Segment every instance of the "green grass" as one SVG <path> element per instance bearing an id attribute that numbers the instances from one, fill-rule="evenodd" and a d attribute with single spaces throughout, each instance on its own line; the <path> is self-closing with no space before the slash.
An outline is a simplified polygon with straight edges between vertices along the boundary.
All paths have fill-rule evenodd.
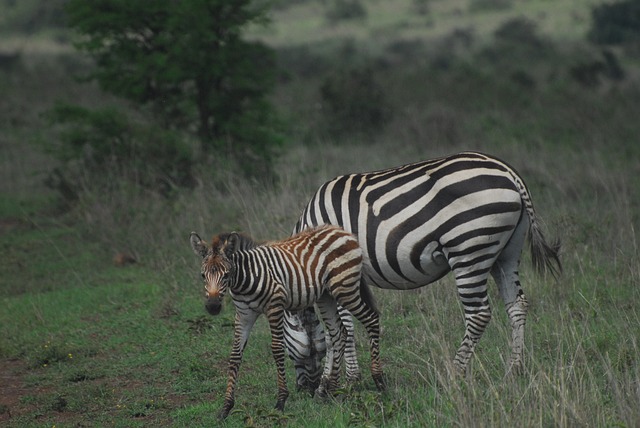
<path id="1" fill-rule="evenodd" d="M 0 423 L 4 426 L 216 426 L 226 383 L 226 362 L 231 348 L 233 312 L 229 302 L 220 317 L 212 318 L 204 312 L 198 260 L 187 245 L 192 229 L 204 236 L 239 229 L 261 239 L 287 237 L 308 197 L 324 181 L 341 173 L 376 169 L 469 149 L 489 151 L 512 164 L 525 178 L 550 237 L 561 237 L 564 274 L 558 281 L 533 275 L 527 252 L 522 263 L 522 285 L 531 305 L 526 331 L 526 374 L 517 378 L 504 378 L 510 331 L 502 303 L 492 287 L 493 319 L 473 358 L 470 373 L 464 379 L 452 376 L 452 358 L 463 335 L 463 315 L 451 277 L 416 292 L 374 291 L 382 313 L 382 358 L 389 388 L 383 395 L 376 392 L 368 371 L 368 354 L 363 328 L 356 329 L 364 381 L 346 389 L 334 401 L 320 402 L 294 390 L 294 371 L 287 361 L 287 375 L 291 394 L 284 413 L 275 413 L 276 377 L 264 318 L 254 328 L 240 372 L 235 411 L 221 426 L 637 426 L 640 421 L 640 331 L 640 276 L 637 232 L 640 228 L 640 200 L 637 102 L 640 85 L 637 64 L 621 53 L 628 79 L 585 89 L 569 77 L 569 67 L 599 57 L 599 50 L 582 42 L 590 2 L 548 1 L 514 2 L 511 8 L 470 11 L 468 1 L 431 1 L 428 17 L 408 16 L 411 1 L 367 2 L 367 21 L 327 26 L 321 3 L 303 2 L 275 13 L 273 30 L 256 35 L 280 48 L 284 64 L 292 72 L 279 86 L 273 98 L 291 122 L 291 140 L 309 144 L 291 144 L 278 163 L 279 184 L 265 188 L 226 171 L 198 170 L 199 186 L 167 199 L 117 180 L 108 192 L 87 188 L 72 210 L 62 211 L 55 193 L 42 184 L 54 163 L 44 151 L 53 138 L 41 115 L 59 99 L 95 106 L 113 102 L 93 86 L 80 85 L 69 77 L 83 62 L 65 54 L 26 51 L 21 72 L 1 72 L 6 96 L 0 107 L 0 251 Z M 392 121 L 376 136 L 340 135 L 331 142 L 324 131 L 318 88 L 327 76 L 346 66 L 370 66 L 395 112 Z M 507 19 L 522 15 L 533 18 L 553 49 L 538 51 L 507 43 L 492 43 L 492 32 Z M 476 28 L 471 48 L 451 48 L 446 36 L 467 25 Z M 113 264 L 113 255 L 122 252 L 134 255 L 138 263 L 122 267 Z M 425 44 L 392 45 L 393 41 L 415 37 Z M 536 83 L 523 86 L 522 71 Z M 345 50 L 344 37 L 356 40 Z"/>
<path id="2" fill-rule="evenodd" d="M 425 425 L 472 425 L 479 420 L 484 425 L 509 425 L 523 421 L 528 425 L 633 425 L 639 416 L 633 403 L 638 377 L 637 305 L 638 290 L 616 282 L 626 276 L 591 266 L 581 273 L 568 272 L 560 284 L 527 276 L 522 280 L 533 305 L 527 330 L 527 372 L 522 378 L 502 380 L 509 332 L 499 303 L 495 304 L 496 315 L 479 348 L 468 379 L 452 378 L 450 361 L 463 328 L 453 285 L 450 280 L 423 291 L 401 293 L 377 292 L 383 316 L 383 358 L 389 382 L 389 392 L 378 396 L 365 368 L 364 384 L 345 394 L 338 403 L 318 403 L 306 395 L 293 393 L 284 416 L 270 412 L 275 393 L 275 373 L 268 348 L 269 336 L 263 321 L 255 329 L 242 366 L 235 412 L 225 426 L 242 426 L 246 422 L 268 427 L 277 421 L 295 426 L 329 426 L 354 424 Z M 195 275 L 186 276 L 182 291 L 171 287 L 164 278 L 143 267 L 126 268 L 127 273 L 112 273 L 112 281 L 105 282 L 89 268 L 78 266 L 75 274 L 89 279 L 82 284 L 46 292 L 32 292 L 2 298 L 2 356 L 10 361 L 24 393 L 12 411 L 10 426 L 74 425 L 84 423 L 125 426 L 155 424 L 202 426 L 214 424 L 225 384 L 225 363 L 230 347 L 230 307 L 220 319 L 204 318 Z M 367 364 L 366 349 L 360 348 L 364 368 Z M 366 343 L 359 330 L 359 343 Z M 288 371 L 291 388 L 293 372 Z"/>

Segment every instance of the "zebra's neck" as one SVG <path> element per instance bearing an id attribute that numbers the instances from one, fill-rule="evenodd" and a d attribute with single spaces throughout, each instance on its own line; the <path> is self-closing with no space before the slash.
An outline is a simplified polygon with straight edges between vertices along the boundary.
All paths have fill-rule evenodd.
<path id="1" fill-rule="evenodd" d="M 274 249 L 268 246 L 256 244 L 254 241 L 255 245 L 249 249 L 236 251 L 231 258 L 232 269 L 230 273 L 230 288 L 232 293 L 238 296 L 245 295 L 253 295 L 259 293 L 265 287 L 267 282 L 271 280 L 274 274 L 269 260 L 272 256 Z"/>

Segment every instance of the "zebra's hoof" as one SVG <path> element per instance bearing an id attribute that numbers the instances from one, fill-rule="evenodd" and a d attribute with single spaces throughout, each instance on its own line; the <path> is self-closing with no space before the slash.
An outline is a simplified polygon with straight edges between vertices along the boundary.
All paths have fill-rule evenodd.
<path id="1" fill-rule="evenodd" d="M 386 390 L 386 382 L 383 375 L 378 375 L 373 378 L 377 389 L 382 392 Z"/>
<path id="2" fill-rule="evenodd" d="M 275 406 L 275 410 L 282 412 L 284 412 L 285 402 L 286 401 L 279 400 L 278 401 Z"/>
<path id="3" fill-rule="evenodd" d="M 511 363 L 509 364 L 507 369 L 506 376 L 522 376 L 524 373 L 524 368 L 521 362 L 517 362 L 515 363 Z"/>
<path id="4" fill-rule="evenodd" d="M 296 386 L 296 391 L 298 392 L 307 393 L 311 396 L 313 397 L 317 388 L 319 383 L 305 382 L 303 383 L 298 383 Z"/>
<path id="5" fill-rule="evenodd" d="M 315 394 L 314 392 L 313 400 L 319 403 L 325 403 L 329 401 L 330 399 L 330 397 L 325 393 L 318 393 L 317 390 Z"/>
<path id="6" fill-rule="evenodd" d="M 329 396 L 325 388 L 321 387 L 318 387 L 315 391 L 313 395 L 314 399 L 320 401 L 326 401 L 326 400 Z"/>
<path id="7" fill-rule="evenodd" d="M 319 401 L 326 401 L 333 397 L 334 388 L 333 388 L 325 383 L 326 382 L 321 382 L 321 383 L 315 391 L 314 395 L 314 399 L 318 400 Z"/>

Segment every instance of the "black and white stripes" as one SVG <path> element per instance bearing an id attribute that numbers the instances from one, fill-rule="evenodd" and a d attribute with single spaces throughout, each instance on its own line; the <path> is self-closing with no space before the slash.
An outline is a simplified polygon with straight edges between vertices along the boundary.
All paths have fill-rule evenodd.
<path id="1" fill-rule="evenodd" d="M 461 301 L 464 307 L 466 331 L 454 361 L 460 370 L 465 369 L 475 346 L 491 317 L 486 284 L 489 276 L 494 276 L 514 329 L 510 369 L 522 369 L 523 330 L 527 304 L 518 279 L 518 265 L 525 237 L 529 230 L 534 265 L 541 270 L 548 269 L 555 274 L 561 269 L 556 248 L 549 246 L 542 236 L 529 193 L 522 179 L 509 165 L 497 159 L 480 153 L 467 152 L 376 172 L 340 176 L 322 185 L 308 203 L 294 229 L 294 233 L 323 224 L 340 225 L 357 236 L 364 253 L 365 264 L 363 278 L 367 283 L 381 288 L 405 290 L 424 286 L 435 281 L 451 271 L 455 277 Z M 298 361 L 294 359 L 298 376 L 298 384 L 314 384 L 317 375 L 307 367 L 319 367 L 319 361 Z M 358 377 L 352 335 L 346 349 L 347 376 Z M 287 325 L 302 324 L 297 313 L 289 313 Z M 290 346 L 289 352 L 292 357 L 306 353 Z M 348 314 L 341 313 L 344 323 L 350 327 Z M 308 338 L 307 343 L 318 343 L 320 338 Z"/>
<path id="2" fill-rule="evenodd" d="M 272 336 L 272 349 L 278 372 L 278 396 L 276 408 L 282 410 L 288 395 L 284 369 L 284 311 L 299 311 L 316 305 L 325 324 L 331 345 L 321 382 L 316 393 L 322 395 L 329 393 L 337 387 L 344 348 L 345 331 L 337 312 L 337 304 L 349 311 L 364 325 L 369 335 L 371 352 L 371 372 L 378 388 L 384 388 L 379 357 L 379 317 L 371 294 L 361 281 L 362 267 L 362 251 L 355 236 L 336 226 L 324 226 L 307 230 L 286 240 L 259 244 L 248 237 L 234 233 L 217 235 L 209 247 L 193 232 L 191 236 L 191 245 L 194 251 L 203 258 L 201 267 L 207 298 L 206 308 L 213 316 L 220 312 L 222 298 L 228 289 L 232 297 L 236 310 L 234 341 L 229 366 L 229 378 L 221 416 L 226 417 L 234 404 L 234 392 L 239 367 L 250 331 L 258 316 L 263 313 L 267 316 Z M 299 346 L 304 342 L 295 342 Z"/>

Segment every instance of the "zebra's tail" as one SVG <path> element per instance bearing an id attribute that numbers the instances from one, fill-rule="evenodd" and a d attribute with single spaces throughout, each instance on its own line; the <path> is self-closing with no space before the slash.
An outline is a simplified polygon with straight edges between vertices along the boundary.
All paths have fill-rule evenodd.
<path id="1" fill-rule="evenodd" d="M 361 297 L 365 304 L 372 309 L 378 314 L 380 313 L 377 306 L 374 295 L 365 281 L 362 277 L 360 284 L 360 291 Z"/>
<path id="2" fill-rule="evenodd" d="M 555 240 L 552 244 L 548 244 L 541 229 L 539 221 L 534 210 L 533 203 L 528 190 L 523 181 L 515 171 L 507 166 L 517 186 L 526 212 L 529 218 L 529 239 L 532 256 L 532 262 L 535 269 L 541 274 L 549 272 L 557 279 L 562 274 L 562 267 L 559 256 L 559 253 L 561 245 L 559 240 Z"/>
<path id="3" fill-rule="evenodd" d="M 532 262 L 535 269 L 542 274 L 549 271 L 557 280 L 562 272 L 562 267 L 559 256 L 560 246 L 560 241 L 556 240 L 551 244 L 547 243 L 537 220 L 534 215 L 530 212 L 530 219 L 529 238 L 532 257 Z"/>

